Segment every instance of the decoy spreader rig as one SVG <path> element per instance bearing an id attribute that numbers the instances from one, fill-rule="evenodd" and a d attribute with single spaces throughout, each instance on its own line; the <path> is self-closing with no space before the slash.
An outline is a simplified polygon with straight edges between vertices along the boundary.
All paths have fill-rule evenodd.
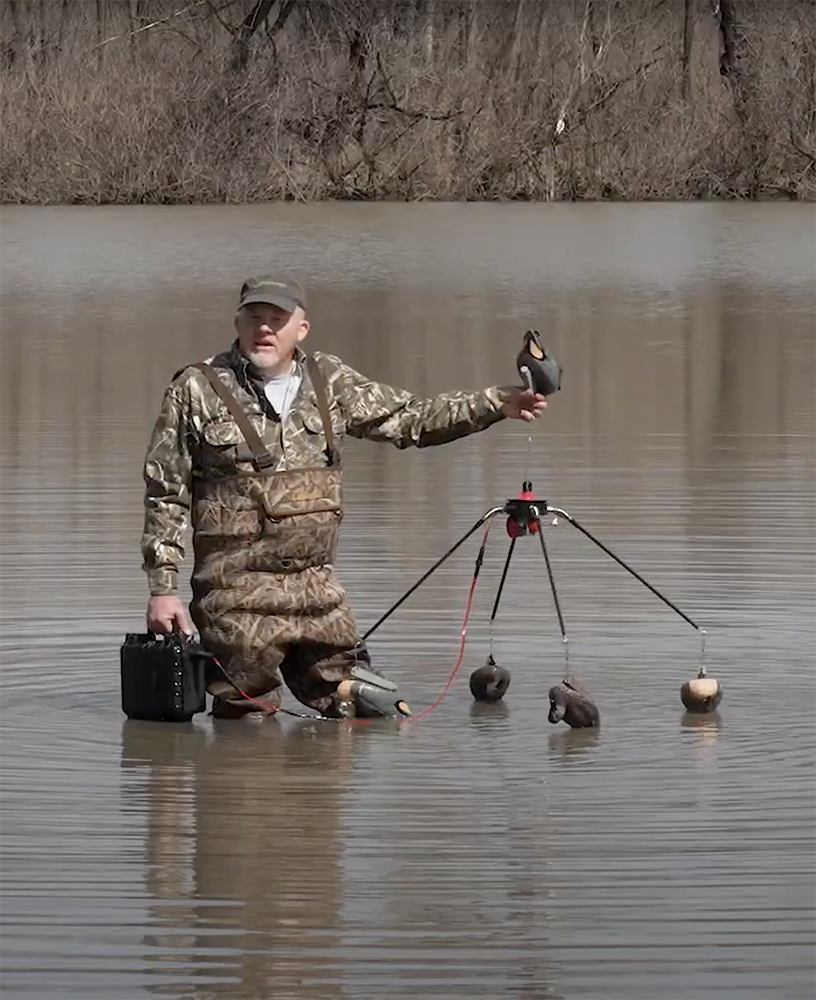
<path id="1" fill-rule="evenodd" d="M 482 526 L 486 526 L 477 557 L 462 624 L 459 656 L 441 694 L 431 706 L 411 719 L 416 719 L 436 707 L 448 689 L 461 663 L 473 592 L 482 566 L 492 519 L 499 515 L 506 515 L 506 531 L 510 541 L 490 618 L 490 648 L 486 668 L 497 668 L 493 656 L 493 627 L 512 558 L 519 538 L 537 535 L 545 564 L 566 656 L 568 662 L 568 639 L 545 537 L 543 518 L 554 514 L 553 525 L 561 518 L 573 526 L 640 582 L 697 631 L 701 637 L 701 659 L 705 656 L 705 630 L 601 541 L 566 510 L 537 498 L 531 480 L 525 475 L 520 491 L 502 505 L 491 508 L 420 577 L 362 636 L 361 645 L 472 535 Z M 517 368 L 526 386 L 532 391 L 546 397 L 560 391 L 563 371 L 561 366 L 542 346 L 538 330 L 528 330 L 525 334 L 522 348 L 516 359 Z M 509 679 L 506 669 L 500 668 L 505 677 L 496 680 L 494 693 L 488 692 L 482 700 L 498 700 L 506 690 Z M 477 690 L 472 677 L 471 689 L 476 697 Z M 701 665 L 699 677 L 705 676 L 705 669 Z"/>

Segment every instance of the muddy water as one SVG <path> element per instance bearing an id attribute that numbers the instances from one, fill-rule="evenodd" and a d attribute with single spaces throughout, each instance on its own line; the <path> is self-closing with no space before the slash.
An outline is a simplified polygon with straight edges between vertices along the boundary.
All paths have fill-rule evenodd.
<path id="1" fill-rule="evenodd" d="M 3 210 L 2 223 L 2 976 L 5 1000 L 16 998 L 406 998 L 410 997 L 801 998 L 814 996 L 814 641 L 814 214 L 809 207 L 320 206 L 275 208 Z M 493 631 L 495 657 L 514 673 L 503 705 L 475 708 L 466 678 L 487 657 L 490 613 L 508 543 L 502 519 L 494 521 L 468 627 L 464 662 L 441 704 L 414 725 L 353 727 L 287 719 L 248 729 L 198 716 L 190 727 L 126 723 L 119 707 L 118 649 L 125 632 L 142 628 L 146 591 L 139 563 L 141 459 L 164 386 L 176 369 L 228 344 L 236 291 L 244 274 L 288 264 L 308 280 L 313 300 L 311 341 L 372 376 L 426 394 L 511 380 L 520 332 L 536 325 L 565 366 L 564 390 L 531 432 L 513 421 L 439 450 L 406 452 L 358 441 L 346 446 L 348 510 L 339 568 L 365 629 L 485 512 L 514 493 L 528 474 L 540 496 L 567 510 L 706 630 L 705 663 L 726 691 L 717 717 L 686 718 L 678 688 L 700 665 L 701 635 L 562 518 L 546 530 L 573 671 L 592 689 L 602 713 L 601 731 L 587 735 L 547 724 L 545 690 L 563 674 L 565 654 L 540 548 L 530 539 L 517 545 Z M 417 711 L 436 700 L 458 656 L 462 613 L 479 543 L 475 535 L 370 638 L 373 654 Z"/>

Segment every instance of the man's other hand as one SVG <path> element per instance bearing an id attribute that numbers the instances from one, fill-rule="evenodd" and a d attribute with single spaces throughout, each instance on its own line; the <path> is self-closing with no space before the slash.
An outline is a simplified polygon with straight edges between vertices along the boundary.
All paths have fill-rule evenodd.
<path id="1" fill-rule="evenodd" d="M 175 595 L 154 595 L 149 600 L 146 615 L 147 628 L 152 632 L 166 634 L 176 631 L 189 635 L 192 633 L 185 607 L 181 600 Z"/>

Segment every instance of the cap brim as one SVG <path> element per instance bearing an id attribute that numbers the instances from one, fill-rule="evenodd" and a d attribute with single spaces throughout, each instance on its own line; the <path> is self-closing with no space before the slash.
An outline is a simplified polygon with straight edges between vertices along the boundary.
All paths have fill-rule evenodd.
<path id="1" fill-rule="evenodd" d="M 264 304 L 273 305 L 283 309 L 291 314 L 300 304 L 294 299 L 282 294 L 268 293 L 257 292 L 259 293 L 249 294 L 246 298 L 241 301 L 241 307 L 251 304 Z"/>

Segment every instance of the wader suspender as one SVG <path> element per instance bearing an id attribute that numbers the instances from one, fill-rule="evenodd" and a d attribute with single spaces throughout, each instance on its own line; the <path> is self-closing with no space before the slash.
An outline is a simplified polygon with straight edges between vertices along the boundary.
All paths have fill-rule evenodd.
<path id="1" fill-rule="evenodd" d="M 340 457 L 335 445 L 332 425 L 330 417 L 327 394 L 326 383 L 323 373 L 313 356 L 308 355 L 306 362 L 312 383 L 314 387 L 326 439 L 329 463 L 335 466 L 340 464 Z"/>
<path id="2" fill-rule="evenodd" d="M 269 468 L 275 464 L 275 460 L 270 454 L 242 408 L 233 394 L 208 363 L 202 362 L 192 366 L 203 372 L 213 388 L 225 404 L 241 430 L 254 457 L 254 464 L 258 470 Z M 330 466 L 339 464 L 339 455 L 336 451 L 326 392 L 326 384 L 322 372 L 313 357 L 309 355 L 306 362 L 315 391 L 326 438 L 329 461 Z"/>

